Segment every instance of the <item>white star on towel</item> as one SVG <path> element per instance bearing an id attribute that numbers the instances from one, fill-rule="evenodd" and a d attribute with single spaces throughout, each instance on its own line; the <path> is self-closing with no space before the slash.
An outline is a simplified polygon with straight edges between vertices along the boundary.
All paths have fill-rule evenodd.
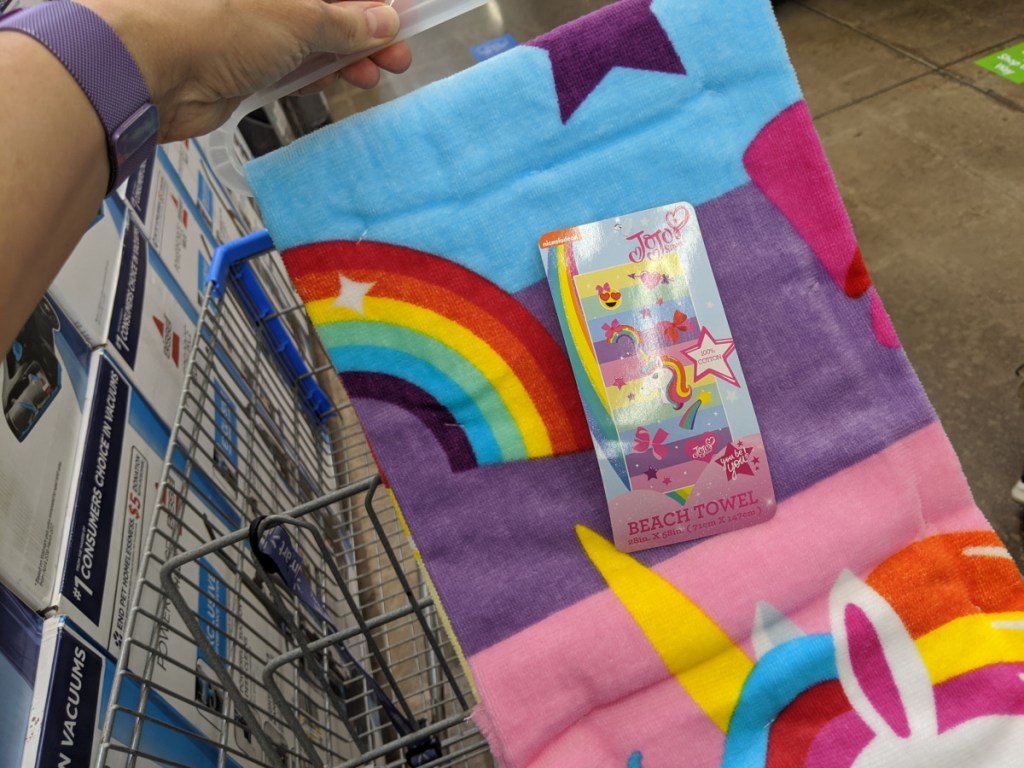
<path id="1" fill-rule="evenodd" d="M 373 287 L 376 283 L 361 283 L 347 278 L 339 272 L 339 293 L 332 306 L 334 307 L 351 309 L 361 315 L 365 314 L 363 305 L 365 296 Z"/>

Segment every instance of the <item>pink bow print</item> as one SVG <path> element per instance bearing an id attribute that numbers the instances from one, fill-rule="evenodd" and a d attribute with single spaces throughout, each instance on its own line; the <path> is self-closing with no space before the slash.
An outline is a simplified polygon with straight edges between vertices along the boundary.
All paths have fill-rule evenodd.
<path id="1" fill-rule="evenodd" d="M 664 444 L 669 435 L 665 430 L 659 428 L 652 439 L 648 430 L 642 426 L 637 428 L 633 444 L 634 453 L 643 453 L 650 449 L 655 460 L 662 460 L 668 452 Z"/>
<path id="2" fill-rule="evenodd" d="M 613 336 L 618 332 L 622 330 L 622 326 L 618 319 L 613 319 L 610 324 L 606 323 L 602 324 L 602 328 L 606 334 L 606 340 L 610 342 Z"/>
<path id="3" fill-rule="evenodd" d="M 676 310 L 671 322 L 662 321 L 657 324 L 658 328 L 667 340 L 674 344 L 678 342 L 680 333 L 684 332 L 690 329 L 691 325 L 686 314 Z"/>

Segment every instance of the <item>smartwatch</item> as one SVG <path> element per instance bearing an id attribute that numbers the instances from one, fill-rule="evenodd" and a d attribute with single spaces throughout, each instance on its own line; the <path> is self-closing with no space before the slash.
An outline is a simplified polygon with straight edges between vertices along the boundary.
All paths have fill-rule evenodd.
<path id="1" fill-rule="evenodd" d="M 65 67 L 78 83 L 97 113 L 105 131 L 110 169 L 108 194 L 136 170 L 155 150 L 159 128 L 159 115 L 136 61 L 113 29 L 95 12 L 70 0 L 53 0 L 0 17 L 0 31 L 17 31 L 32 37 L 49 50 Z"/>

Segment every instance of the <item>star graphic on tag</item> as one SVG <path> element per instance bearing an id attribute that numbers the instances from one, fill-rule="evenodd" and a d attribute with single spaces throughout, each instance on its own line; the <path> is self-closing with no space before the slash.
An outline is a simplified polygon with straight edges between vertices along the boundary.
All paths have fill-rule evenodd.
<path id="1" fill-rule="evenodd" d="M 736 386 L 740 385 L 728 362 L 728 356 L 735 351 L 735 344 L 732 338 L 716 340 L 703 325 L 699 337 L 695 345 L 680 351 L 694 366 L 693 381 L 698 381 L 707 373 Z"/>
<path id="2" fill-rule="evenodd" d="M 364 308 L 364 299 L 368 292 L 374 287 L 375 283 L 361 283 L 350 279 L 339 273 L 339 293 L 332 306 L 336 308 L 347 308 L 361 315 L 365 315 Z"/>
<path id="3" fill-rule="evenodd" d="M 754 449 L 750 447 L 742 447 L 735 443 L 730 443 L 722 456 L 715 460 L 717 464 L 723 467 L 726 473 L 726 479 L 731 481 L 740 474 L 753 476 L 754 472 L 751 462 L 751 454 Z"/>

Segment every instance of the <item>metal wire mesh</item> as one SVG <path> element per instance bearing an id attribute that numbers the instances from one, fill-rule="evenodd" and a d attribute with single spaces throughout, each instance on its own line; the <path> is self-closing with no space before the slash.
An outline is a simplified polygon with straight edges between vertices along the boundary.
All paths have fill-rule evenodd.
<path id="1" fill-rule="evenodd" d="M 272 251 L 237 264 L 222 296 L 213 284 L 208 285 L 161 479 L 160 502 L 152 518 L 115 678 L 97 766 L 110 766 L 458 766 L 482 768 L 493 765 L 482 738 L 467 716 L 473 703 L 471 690 L 396 510 L 379 483 L 373 459 L 357 421 L 277 257 Z M 309 369 L 298 377 L 285 372 L 279 349 L 282 337 L 267 333 L 275 322 Z M 302 378 L 321 385 L 333 407 L 327 414 L 313 412 Z M 240 268 L 259 285 L 255 299 L 251 283 L 236 279 Z"/>

